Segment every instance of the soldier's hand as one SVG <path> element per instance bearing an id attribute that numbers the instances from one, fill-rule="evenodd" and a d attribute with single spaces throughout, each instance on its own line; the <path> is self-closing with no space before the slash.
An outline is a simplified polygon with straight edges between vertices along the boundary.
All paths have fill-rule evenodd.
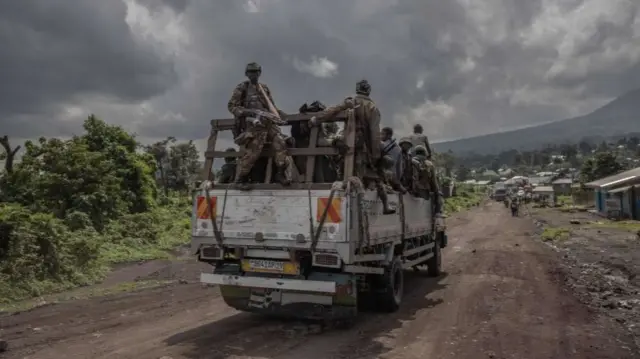
<path id="1" fill-rule="evenodd" d="M 344 103 L 348 110 L 349 109 L 353 109 L 355 107 L 355 103 L 353 99 L 351 98 L 347 98 Z"/>
<path id="2" fill-rule="evenodd" d="M 262 123 L 259 119 L 252 119 L 251 123 L 255 126 L 258 127 L 264 127 L 264 125 Z"/>

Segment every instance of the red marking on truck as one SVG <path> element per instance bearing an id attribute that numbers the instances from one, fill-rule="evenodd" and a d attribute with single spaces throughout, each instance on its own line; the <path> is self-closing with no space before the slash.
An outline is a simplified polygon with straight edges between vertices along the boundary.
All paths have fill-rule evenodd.
<path id="1" fill-rule="evenodd" d="M 327 207 L 329 208 L 327 212 L 325 223 L 340 223 L 342 219 L 341 216 L 341 198 L 333 198 L 330 205 L 329 202 L 329 197 L 322 197 L 318 198 L 317 205 L 317 210 L 316 219 L 319 223 L 324 212 Z"/>
<path id="2" fill-rule="evenodd" d="M 202 196 L 197 198 L 197 219 L 210 219 L 211 217 L 209 211 L 209 207 L 207 204 L 206 197 Z M 217 210 L 216 207 L 217 197 L 210 197 L 210 201 L 211 199 L 210 206 L 213 211 L 213 215 L 215 219 Z"/>

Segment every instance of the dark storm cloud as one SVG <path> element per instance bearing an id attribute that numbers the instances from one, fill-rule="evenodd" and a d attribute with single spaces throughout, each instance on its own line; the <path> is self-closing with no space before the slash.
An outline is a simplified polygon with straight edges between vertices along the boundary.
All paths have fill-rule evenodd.
<path id="1" fill-rule="evenodd" d="M 17 51 L 10 66 L 11 81 L 26 84 L 0 101 L 7 115 L 69 103 L 86 94 L 106 95 L 120 100 L 100 102 L 94 98 L 79 104 L 83 109 L 99 113 L 107 120 L 129 126 L 143 136 L 195 138 L 206 137 L 209 119 L 229 116 L 226 106 L 232 88 L 243 79 L 244 65 L 255 60 L 263 66 L 263 81 L 271 87 L 278 107 L 293 113 L 303 102 L 320 100 L 330 105 L 353 93 L 356 81 L 366 77 L 373 85 L 372 97 L 379 103 L 385 124 L 409 129 L 412 122 L 422 121 L 435 138 L 467 136 L 568 117 L 594 108 L 604 101 L 640 85 L 640 36 L 639 3 L 633 0 L 351 0 L 253 0 L 137 0 L 149 9 L 152 18 L 140 22 L 159 40 L 185 35 L 182 41 L 164 41 L 164 53 L 171 53 L 180 82 L 176 80 L 170 63 L 157 56 L 151 44 L 135 40 L 124 21 L 125 5 L 113 0 L 98 3 L 107 18 L 91 19 L 89 5 L 78 8 L 75 2 L 57 0 L 57 16 L 65 22 L 43 21 L 42 8 L 21 13 L 22 30 L 18 39 L 0 32 L 1 41 L 43 50 Z M 310 64 L 315 58 L 317 64 L 325 59 L 338 67 L 312 71 Z M 101 42 L 110 44 L 91 57 L 82 50 Z M 60 28 L 69 30 L 76 25 L 82 34 L 60 36 Z M 54 28 L 44 36 L 33 28 L 44 28 L 45 24 Z M 51 52 L 52 65 L 36 55 Z M 43 122 L 54 127 L 55 117 L 40 117 Z M 145 103 L 141 106 L 121 106 L 125 103 Z M 49 65 L 54 71 L 38 71 Z M 0 18 L 9 18 L 4 10 Z"/>
<path id="2" fill-rule="evenodd" d="M 159 57 L 151 46 L 135 41 L 125 21 L 126 7 L 121 1 L 86 1 L 48 0 L 44 1 L 8 1 L 3 4 L 0 13 L 0 121 L 1 132 L 19 136 L 37 136 L 51 133 L 53 128 L 61 125 L 52 119 L 56 107 L 86 96 L 97 95 L 128 103 L 134 103 L 162 93 L 177 80 L 172 63 Z"/>

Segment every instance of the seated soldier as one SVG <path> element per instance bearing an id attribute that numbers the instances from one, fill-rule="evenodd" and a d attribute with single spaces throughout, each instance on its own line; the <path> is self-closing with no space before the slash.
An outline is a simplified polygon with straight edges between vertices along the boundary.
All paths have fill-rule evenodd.
<path id="1" fill-rule="evenodd" d="M 225 163 L 221 168 L 220 172 L 220 176 L 218 180 L 219 183 L 232 183 L 235 178 L 237 162 L 236 161 L 236 157 L 224 157 Z M 237 151 L 233 148 L 229 148 L 224 151 L 227 152 L 234 153 Z"/>
<path id="2" fill-rule="evenodd" d="M 395 173 L 394 168 L 395 163 L 391 156 L 386 155 L 381 158 L 381 164 L 383 171 L 383 185 L 387 193 L 394 193 L 394 190 L 403 194 L 407 193 L 407 191 L 398 179 Z"/>

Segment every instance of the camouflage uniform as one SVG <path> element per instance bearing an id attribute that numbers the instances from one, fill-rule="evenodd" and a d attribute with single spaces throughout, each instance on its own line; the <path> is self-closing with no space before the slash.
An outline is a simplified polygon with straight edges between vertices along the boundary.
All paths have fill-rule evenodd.
<path id="1" fill-rule="evenodd" d="M 387 193 L 394 193 L 394 190 L 403 194 L 407 192 L 405 188 L 397 177 L 394 171 L 394 162 L 391 156 L 386 155 L 381 159 L 381 164 L 383 168 L 383 184 Z"/>
<path id="2" fill-rule="evenodd" d="M 251 79 L 236 86 L 228 103 L 228 110 L 235 116 L 236 122 L 233 132 L 237 143 L 245 151 L 238 162 L 238 172 L 235 182 L 239 184 L 246 184 L 252 168 L 259 158 L 266 143 L 270 141 L 274 152 L 274 161 L 278 169 L 279 180 L 284 184 L 288 184 L 292 178 L 286 178 L 287 152 L 286 143 L 277 125 L 272 123 L 267 123 L 262 126 L 257 126 L 251 123 L 247 123 L 245 110 L 254 109 L 269 112 L 268 100 L 275 107 L 269 88 L 264 84 L 257 82 L 258 78 L 261 73 L 261 67 L 253 62 L 247 65 L 245 74 Z M 286 115 L 276 108 L 280 116 Z M 264 94 L 260 91 L 259 87 L 263 88 Z"/>
<path id="3" fill-rule="evenodd" d="M 413 161 L 413 157 L 410 150 L 412 146 L 411 141 L 407 138 L 402 138 L 399 142 L 401 149 L 401 172 L 400 181 L 403 186 L 414 195 L 417 195 L 417 186 L 419 182 L 419 176 L 421 165 L 419 162 Z"/>
<path id="4" fill-rule="evenodd" d="M 414 146 L 423 145 L 427 153 L 425 155 L 427 159 L 432 159 L 433 152 L 430 146 L 427 136 L 422 133 L 423 130 L 421 125 L 418 124 L 414 126 L 414 133 L 408 137 Z M 415 146 L 414 149 L 415 152 Z"/>
<path id="5" fill-rule="evenodd" d="M 389 207 L 387 194 L 382 184 L 383 173 L 378 165 L 381 158 L 380 145 L 381 141 L 380 134 L 380 112 L 376 105 L 369 96 L 371 90 L 371 86 L 365 79 L 356 84 L 356 96 L 346 98 L 342 103 L 328 108 L 322 113 L 321 117 L 332 117 L 343 111 L 351 108 L 355 108 L 355 129 L 354 174 L 345 174 L 345 178 L 351 175 L 361 178 L 366 188 L 372 183 L 375 185 L 379 197 L 383 203 L 383 214 L 390 214 L 395 213 L 395 209 Z"/>
<path id="6" fill-rule="evenodd" d="M 233 157 L 225 157 L 225 164 L 221 168 L 221 174 L 218 182 L 224 184 L 233 182 L 235 178 L 236 170 L 237 166 L 236 165 L 236 159 Z M 228 148 L 225 152 L 236 152 L 235 148 Z"/>
<path id="7" fill-rule="evenodd" d="M 415 147 L 415 159 L 422 168 L 420 172 L 418 190 L 418 196 L 427 199 L 433 199 L 436 213 L 440 213 L 442 205 L 441 194 L 438 182 L 436 176 L 436 170 L 434 164 L 430 161 L 426 159 L 426 150 L 424 146 L 420 145 Z"/>

